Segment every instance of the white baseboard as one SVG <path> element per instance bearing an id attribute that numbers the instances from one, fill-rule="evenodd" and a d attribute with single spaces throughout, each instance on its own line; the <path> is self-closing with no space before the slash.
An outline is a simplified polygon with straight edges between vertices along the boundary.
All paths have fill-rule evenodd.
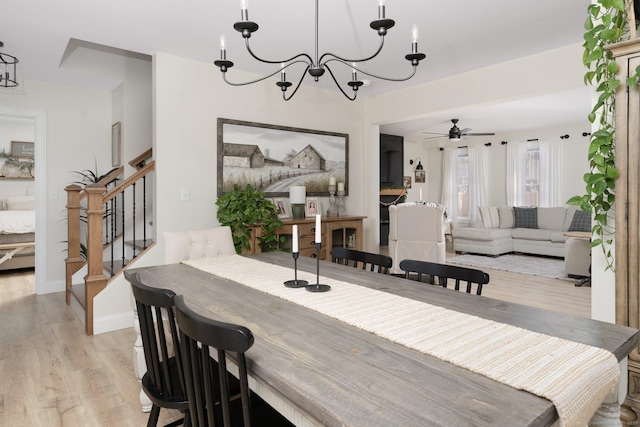
<path id="1" fill-rule="evenodd" d="M 46 294 L 58 292 L 62 292 L 66 291 L 66 284 L 64 280 L 60 280 L 56 281 L 48 281 L 46 284 L 45 292 Z"/>
<path id="2" fill-rule="evenodd" d="M 94 335 L 96 335 L 104 333 L 133 327 L 134 317 L 133 311 L 128 312 L 96 318 L 94 318 Z"/>

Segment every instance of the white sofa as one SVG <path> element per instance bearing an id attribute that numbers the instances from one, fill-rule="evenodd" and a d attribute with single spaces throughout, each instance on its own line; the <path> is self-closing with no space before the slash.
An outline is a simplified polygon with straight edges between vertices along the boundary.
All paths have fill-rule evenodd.
<path id="1" fill-rule="evenodd" d="M 389 206 L 390 227 L 389 232 L 389 255 L 393 260 L 393 265 L 390 271 L 393 275 L 404 273 L 398 266 L 403 259 L 412 259 L 431 262 L 444 263 L 446 256 L 445 225 L 445 212 L 444 207 L 431 203 L 424 204 L 408 203 L 402 203 Z"/>
<path id="2" fill-rule="evenodd" d="M 574 207 L 560 207 L 514 208 L 509 206 L 481 207 L 482 227 L 454 227 L 453 232 L 454 251 L 458 253 L 466 252 L 496 256 L 507 253 L 514 252 L 561 257 L 565 258 L 565 244 L 567 237 L 563 234 L 569 230 L 584 231 L 590 231 L 590 216 Z M 523 223 L 528 218 L 535 216 L 534 224 Z"/>

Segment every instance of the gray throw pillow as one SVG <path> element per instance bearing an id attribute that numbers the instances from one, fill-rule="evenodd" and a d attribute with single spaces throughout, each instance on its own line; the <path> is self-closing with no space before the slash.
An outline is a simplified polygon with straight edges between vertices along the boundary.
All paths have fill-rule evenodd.
<path id="1" fill-rule="evenodd" d="M 576 210 L 573 217 L 571 224 L 569 227 L 568 231 L 572 231 L 591 232 L 591 214 L 587 212 L 580 210 Z"/>
<path id="2" fill-rule="evenodd" d="M 514 216 L 514 228 L 525 228 L 536 229 L 538 228 L 537 217 L 537 208 L 535 207 L 531 208 L 515 207 L 513 208 Z"/>

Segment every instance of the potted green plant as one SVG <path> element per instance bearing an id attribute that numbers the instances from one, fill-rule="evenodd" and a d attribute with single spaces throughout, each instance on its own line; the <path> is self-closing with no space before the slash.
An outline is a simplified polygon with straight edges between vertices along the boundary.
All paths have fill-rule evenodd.
<path id="1" fill-rule="evenodd" d="M 94 170 L 86 169 L 82 171 L 73 171 L 72 173 L 79 175 L 81 177 L 80 181 L 73 182 L 76 184 L 80 184 L 82 185 L 98 183 L 106 177 L 118 169 L 118 167 L 115 167 L 103 174 L 99 174 L 97 167 L 97 161 L 98 160 L 94 159 Z"/>
<path id="2" fill-rule="evenodd" d="M 262 251 L 276 250 L 280 243 L 284 243 L 284 238 L 278 239 L 275 232 L 276 228 L 282 226 L 282 222 L 278 218 L 278 209 L 270 200 L 266 199 L 263 193 L 249 185 L 243 188 L 235 184 L 232 190 L 224 194 L 215 201 L 218 207 L 217 218 L 221 225 L 231 227 L 236 252 L 241 254 L 243 250 L 250 250 L 251 232 L 251 226 L 261 226 L 261 234 L 258 239 Z"/>

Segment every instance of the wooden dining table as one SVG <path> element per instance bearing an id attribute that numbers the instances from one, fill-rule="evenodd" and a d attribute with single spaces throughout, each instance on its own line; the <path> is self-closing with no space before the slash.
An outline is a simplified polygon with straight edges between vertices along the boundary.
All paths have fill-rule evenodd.
<path id="1" fill-rule="evenodd" d="M 127 270 L 126 276 L 137 273 L 142 282 L 150 286 L 170 289 L 185 296 L 186 303 L 201 314 L 223 321 L 244 325 L 254 333 L 255 343 L 247 353 L 251 388 L 297 425 L 354 426 L 550 426 L 559 418 L 555 407 L 549 400 L 512 387 L 355 327 L 313 310 L 184 264 L 169 264 Z M 343 281 L 502 323 L 608 350 L 621 362 L 638 342 L 638 330 L 626 327 L 445 289 L 392 276 L 379 274 L 305 257 L 297 259 L 298 270 L 314 273 L 319 266 L 320 276 Z M 293 268 L 292 255 L 281 252 L 254 254 L 250 258 L 272 264 Z"/>

